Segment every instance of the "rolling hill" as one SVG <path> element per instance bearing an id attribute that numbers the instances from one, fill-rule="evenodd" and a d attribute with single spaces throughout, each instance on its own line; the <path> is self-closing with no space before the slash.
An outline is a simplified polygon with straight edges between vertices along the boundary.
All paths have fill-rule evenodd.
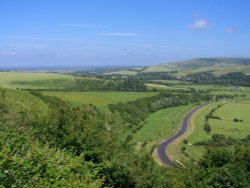
<path id="1" fill-rule="evenodd" d="M 219 75 L 224 74 L 231 72 L 242 72 L 248 74 L 250 73 L 250 58 L 196 58 L 198 59 L 194 59 L 178 62 L 168 63 L 164 63 L 156 65 L 149 67 L 142 72 L 163 72 L 178 71 L 177 76 L 181 76 L 189 73 L 193 73 L 207 71 L 213 71 L 215 75 Z"/>

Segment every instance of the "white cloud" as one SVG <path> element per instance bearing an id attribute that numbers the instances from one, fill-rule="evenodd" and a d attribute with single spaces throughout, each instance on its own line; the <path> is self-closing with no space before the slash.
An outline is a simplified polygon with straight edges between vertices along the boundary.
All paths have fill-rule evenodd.
<path id="1" fill-rule="evenodd" d="M 226 33 L 233 33 L 237 30 L 235 28 L 230 26 L 231 27 L 227 27 L 225 30 Z"/>
<path id="2" fill-rule="evenodd" d="M 189 29 L 200 30 L 208 28 L 209 24 L 208 20 L 204 19 L 198 19 L 194 21 L 194 23 L 188 26 Z"/>
<path id="3" fill-rule="evenodd" d="M 136 33 L 122 32 L 108 32 L 104 33 L 97 33 L 98 36 L 111 36 L 126 37 L 136 37 L 140 36 L 140 35 Z"/>

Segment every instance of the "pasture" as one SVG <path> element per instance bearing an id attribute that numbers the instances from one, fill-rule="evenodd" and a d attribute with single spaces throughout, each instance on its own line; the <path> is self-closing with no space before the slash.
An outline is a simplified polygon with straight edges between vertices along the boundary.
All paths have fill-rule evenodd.
<path id="1" fill-rule="evenodd" d="M 233 102 L 226 102 L 228 103 L 218 102 L 212 103 L 202 109 L 202 111 L 195 117 L 194 124 L 194 130 L 192 134 L 187 138 L 189 144 L 181 144 L 181 146 L 186 148 L 186 152 L 190 158 L 197 160 L 197 159 L 201 158 L 204 153 L 204 148 L 200 146 L 194 146 L 193 144 L 200 141 L 205 141 L 211 139 L 213 134 L 223 134 L 227 137 L 231 137 L 235 139 L 240 139 L 244 138 L 249 135 L 250 131 L 250 118 L 249 114 L 250 108 L 250 104 L 249 106 L 250 100 L 249 103 Z M 217 116 L 221 119 L 212 119 L 210 118 L 208 122 L 211 127 L 211 131 L 209 134 L 204 131 L 205 116 L 214 108 L 222 104 L 224 104 L 213 113 L 214 116 Z M 242 120 L 242 122 L 235 122 L 234 119 Z"/>
<path id="2" fill-rule="evenodd" d="M 135 76 L 138 72 L 137 71 L 129 70 L 119 70 L 121 71 L 116 71 L 104 73 L 104 75 L 118 75 L 131 76 Z"/>
<path id="3" fill-rule="evenodd" d="M 54 96 L 72 104 L 72 105 L 77 106 L 85 104 L 92 104 L 98 106 L 96 107 L 104 108 L 108 106 L 110 104 L 115 104 L 120 102 L 122 103 L 135 100 L 141 98 L 153 96 L 158 94 L 158 92 L 100 92 L 82 92 L 78 91 L 74 92 L 51 91 L 47 91 L 42 93 L 46 94 L 44 95 Z"/>
<path id="4" fill-rule="evenodd" d="M 32 89 L 36 89 L 40 88 L 47 89 L 54 87 L 53 88 L 73 84 L 74 82 L 74 77 L 72 76 L 60 74 L 50 73 L 41 73 L 21 72 L 0 72 L 0 86 L 6 88 L 17 89 L 15 88 Z"/>
<path id="5" fill-rule="evenodd" d="M 179 124 L 182 117 L 192 106 L 191 103 L 190 105 L 186 105 L 175 107 L 171 107 L 157 111 L 152 114 L 145 120 L 145 124 L 143 126 L 138 132 L 133 135 L 133 138 L 132 143 L 153 141 L 157 141 L 165 137 L 168 137 L 175 133 L 179 127 Z"/>

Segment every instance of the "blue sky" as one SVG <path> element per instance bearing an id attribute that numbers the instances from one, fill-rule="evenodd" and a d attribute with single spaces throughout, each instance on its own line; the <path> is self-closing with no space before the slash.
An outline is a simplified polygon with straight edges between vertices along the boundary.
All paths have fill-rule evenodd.
<path id="1" fill-rule="evenodd" d="M 250 4 L 248 0 L 0 0 L 0 66 L 106 66 L 115 65 L 119 66 L 148 65 L 200 57 L 225 56 L 249 57 L 250 47 Z"/>

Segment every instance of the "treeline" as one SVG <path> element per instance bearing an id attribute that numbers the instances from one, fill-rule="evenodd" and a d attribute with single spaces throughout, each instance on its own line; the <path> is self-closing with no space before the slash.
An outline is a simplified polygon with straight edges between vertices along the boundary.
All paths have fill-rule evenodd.
<path id="1" fill-rule="evenodd" d="M 143 80 L 136 78 L 138 77 L 116 78 L 109 78 L 103 79 L 84 77 L 74 77 L 74 78 L 73 82 L 68 80 L 58 79 L 60 80 L 54 80 L 46 81 L 48 80 L 30 81 L 17 81 L 13 82 L 13 84 L 26 85 L 31 86 L 29 85 L 35 86 L 39 86 L 42 88 L 38 89 L 29 89 L 17 88 L 18 90 L 39 91 L 136 91 L 140 92 L 143 91 L 147 91 L 147 89 L 143 81 Z"/>
<path id="2" fill-rule="evenodd" d="M 187 81 L 192 83 L 203 84 L 218 84 L 222 85 L 241 86 L 250 86 L 250 75 L 247 75 L 241 72 L 234 72 L 225 74 L 218 77 L 214 75 L 211 71 L 206 71 L 208 72 L 204 72 L 193 74 L 189 74 L 181 78 L 181 80 Z"/>
<path id="3" fill-rule="evenodd" d="M 213 134 L 211 140 L 202 141 L 194 143 L 194 145 L 198 146 L 215 147 L 224 147 L 233 145 L 237 144 L 240 145 L 249 144 L 250 142 L 250 136 L 249 134 L 246 138 L 240 139 L 235 139 L 231 137 L 227 137 L 223 134 Z"/>
<path id="4" fill-rule="evenodd" d="M 209 112 L 210 113 L 206 115 L 205 118 L 204 130 L 208 135 L 211 131 L 211 127 L 209 123 L 208 124 L 209 119 L 220 119 L 220 117 L 218 116 L 214 116 L 213 114 L 216 110 L 222 106 L 223 105 L 216 105 L 218 106 L 214 108 Z"/>
<path id="5" fill-rule="evenodd" d="M 75 77 L 75 81 L 76 87 L 75 89 L 97 91 L 146 91 L 147 89 L 143 81 L 137 78 L 133 77 L 124 78 L 108 79 L 101 79 L 95 80 L 87 79 L 83 79 Z"/>

